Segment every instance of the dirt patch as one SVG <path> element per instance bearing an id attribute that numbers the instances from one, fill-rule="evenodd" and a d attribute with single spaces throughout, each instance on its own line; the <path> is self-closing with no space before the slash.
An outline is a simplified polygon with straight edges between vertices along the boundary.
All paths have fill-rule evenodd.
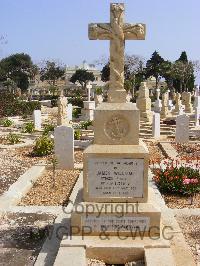
<path id="1" fill-rule="evenodd" d="M 32 152 L 32 147 L 24 147 L 22 148 L 12 149 L 6 150 L 8 149 L 0 149 L 0 195 L 5 191 L 7 191 L 12 184 L 17 181 L 18 178 L 23 174 L 32 166 L 40 162 L 45 163 L 49 163 L 49 165 L 52 158 L 52 155 L 41 157 L 34 157 L 30 156 L 31 150 Z M 75 150 L 75 162 L 78 162 L 76 163 L 82 162 L 83 151 L 79 150 Z"/>
<path id="2" fill-rule="evenodd" d="M 200 193 L 197 194 L 192 197 L 188 196 L 175 195 L 163 194 L 162 193 L 163 199 L 164 197 L 165 202 L 168 207 L 173 209 L 174 208 L 180 209 L 185 208 L 200 208 Z"/>
<path id="3" fill-rule="evenodd" d="M 176 218 L 181 228 L 187 242 L 191 250 L 196 263 L 200 262 L 200 226 L 199 228 L 200 222 L 200 216 L 177 216 Z"/>
<path id="4" fill-rule="evenodd" d="M 164 159 L 165 159 L 165 157 L 162 152 L 160 148 L 159 147 L 157 142 L 145 141 L 144 141 L 146 144 L 148 148 L 150 157 L 150 165 L 153 162 L 159 162 Z"/>
<path id="5" fill-rule="evenodd" d="M 200 161 L 200 144 L 199 142 L 197 143 L 178 144 L 173 142 L 171 144 L 175 149 L 178 152 L 180 159 L 197 160 L 198 158 Z"/>
<path id="6" fill-rule="evenodd" d="M 62 205 L 67 205 L 68 200 L 70 196 L 72 190 L 76 182 L 79 175 L 80 171 L 76 170 L 56 170 L 55 177 L 53 175 L 53 171 L 51 170 L 46 170 L 44 174 L 39 178 L 25 197 L 24 197 L 19 205 L 41 205 L 50 206 L 57 205 L 55 206 Z"/>
<path id="7" fill-rule="evenodd" d="M 18 214 L 18 217 L 11 217 L 13 218 L 4 217 L 0 219 L 0 266 L 22 266 L 20 265 L 32 266 L 33 265 L 48 234 L 48 229 L 52 224 L 54 220 L 54 217 L 49 217 L 49 219 L 46 218 L 45 220 L 39 215 L 36 217 L 29 215 L 25 217 L 22 215 Z"/>

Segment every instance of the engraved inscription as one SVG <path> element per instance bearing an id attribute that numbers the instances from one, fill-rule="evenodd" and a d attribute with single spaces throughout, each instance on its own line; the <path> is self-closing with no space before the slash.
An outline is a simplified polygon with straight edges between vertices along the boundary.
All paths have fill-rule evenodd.
<path id="1" fill-rule="evenodd" d="M 143 217 L 139 216 L 131 217 L 126 216 L 119 218 L 114 217 L 116 216 L 108 216 L 94 217 L 91 216 L 87 217 L 82 217 L 82 225 L 89 227 L 90 227 L 93 232 L 99 232 L 103 231 L 110 232 L 129 232 L 142 231 L 147 231 L 149 230 L 150 222 L 150 217 Z"/>
<path id="2" fill-rule="evenodd" d="M 88 162 L 88 188 L 90 197 L 109 197 L 107 198 L 116 197 L 124 198 L 129 197 L 134 197 L 143 198 L 143 187 L 144 165 L 144 159 L 131 159 L 113 158 L 115 159 L 109 158 L 90 158 Z"/>

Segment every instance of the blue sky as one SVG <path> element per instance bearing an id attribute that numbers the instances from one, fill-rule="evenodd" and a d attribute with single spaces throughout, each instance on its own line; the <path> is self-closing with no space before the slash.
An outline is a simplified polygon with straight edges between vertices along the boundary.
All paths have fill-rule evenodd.
<path id="1" fill-rule="evenodd" d="M 0 0 L 0 36 L 5 34 L 8 44 L 0 44 L 0 58 L 16 52 L 24 52 L 30 54 L 35 62 L 45 59 L 58 59 L 68 65 L 80 64 L 85 58 L 89 63 L 99 58 L 103 55 L 108 56 L 109 52 L 109 46 L 108 41 L 90 41 L 88 38 L 88 24 L 92 22 L 109 22 L 111 0 L 9 0 Z M 186 50 L 189 59 L 195 60 L 200 59 L 200 0 L 142 0 L 138 1 L 132 0 L 120 1 L 125 3 L 126 13 L 125 18 L 126 22 L 135 23 L 141 22 L 146 24 L 147 28 L 146 41 L 130 41 L 126 42 L 126 52 L 130 54 L 136 54 L 141 55 L 148 59 L 155 50 L 159 51 L 160 55 L 169 60 L 176 60 L 180 55 L 181 51 Z"/>

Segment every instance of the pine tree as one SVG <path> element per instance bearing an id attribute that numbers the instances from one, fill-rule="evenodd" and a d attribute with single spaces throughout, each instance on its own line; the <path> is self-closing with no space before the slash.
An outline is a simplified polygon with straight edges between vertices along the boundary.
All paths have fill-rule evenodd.
<path id="1" fill-rule="evenodd" d="M 161 73 L 161 67 L 164 60 L 159 54 L 156 50 L 152 55 L 150 59 L 147 61 L 145 71 L 145 77 L 148 78 L 152 76 L 155 77 L 156 81 L 156 88 L 157 90 L 159 79 L 160 81 Z"/>

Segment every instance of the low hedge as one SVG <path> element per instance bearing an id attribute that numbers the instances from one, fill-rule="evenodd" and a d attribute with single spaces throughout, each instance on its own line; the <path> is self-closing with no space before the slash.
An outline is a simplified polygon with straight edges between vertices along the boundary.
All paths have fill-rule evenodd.
<path id="1" fill-rule="evenodd" d="M 23 115 L 23 116 L 32 114 L 34 110 L 39 110 L 41 109 L 41 105 L 39 101 L 35 101 L 29 102 L 23 101 L 17 98 L 11 93 L 7 91 L 2 91 L 4 92 L 0 92 L 0 117 L 12 116 Z"/>

